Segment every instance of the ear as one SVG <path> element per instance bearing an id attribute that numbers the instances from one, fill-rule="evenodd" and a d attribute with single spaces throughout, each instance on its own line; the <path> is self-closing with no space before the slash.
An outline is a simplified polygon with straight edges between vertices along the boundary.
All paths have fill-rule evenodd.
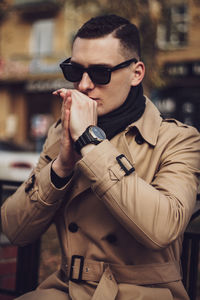
<path id="1" fill-rule="evenodd" d="M 133 71 L 131 84 L 132 86 L 136 86 L 140 84 L 139 83 L 143 80 L 145 73 L 145 67 L 143 62 L 141 61 L 137 62 L 134 66 L 133 64 Z"/>

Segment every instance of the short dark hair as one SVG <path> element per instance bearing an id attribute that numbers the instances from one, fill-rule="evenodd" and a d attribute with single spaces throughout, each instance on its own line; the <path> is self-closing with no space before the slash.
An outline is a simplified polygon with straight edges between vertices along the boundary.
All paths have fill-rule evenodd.
<path id="1" fill-rule="evenodd" d="M 90 39 L 103 37 L 111 33 L 112 33 L 114 37 L 119 39 L 121 43 L 122 47 L 122 52 L 124 56 L 130 56 L 133 52 L 140 58 L 141 54 L 140 39 L 138 28 L 128 20 L 122 17 L 113 14 L 107 15 L 99 16 L 92 18 L 84 24 L 78 31 L 74 38 L 74 41 L 77 37 L 81 38 L 85 38 Z"/>

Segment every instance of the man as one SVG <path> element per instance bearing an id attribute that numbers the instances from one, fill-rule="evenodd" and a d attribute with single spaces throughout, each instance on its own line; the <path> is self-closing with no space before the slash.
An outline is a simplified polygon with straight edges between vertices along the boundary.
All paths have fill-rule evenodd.
<path id="1" fill-rule="evenodd" d="M 38 164 L 29 178 L 2 206 L 2 225 L 4 231 L 14 244 L 24 245 L 38 238 L 52 222 L 56 224 L 62 251 L 62 261 L 60 270 L 44 281 L 37 290 L 19 298 L 22 299 L 37 299 L 110 300 L 114 299 L 183 300 L 189 299 L 181 281 L 180 262 L 182 236 L 193 210 L 197 191 L 200 162 L 200 139 L 197 130 L 172 119 L 168 120 L 162 119 L 157 109 L 150 100 L 144 97 L 141 83 L 145 72 L 144 64 L 140 59 L 139 35 L 136 27 L 127 20 L 114 15 L 93 18 L 83 25 L 75 37 L 72 49 L 72 57 L 60 64 L 66 79 L 74 83 L 75 90 L 58 90 L 54 94 L 63 97 L 61 121 L 51 127 Z"/>

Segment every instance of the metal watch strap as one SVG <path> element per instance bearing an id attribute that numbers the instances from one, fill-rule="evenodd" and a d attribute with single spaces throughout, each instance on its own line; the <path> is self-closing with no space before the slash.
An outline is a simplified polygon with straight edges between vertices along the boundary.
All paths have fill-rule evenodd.
<path id="1" fill-rule="evenodd" d="M 81 148 L 88 144 L 88 142 L 90 142 L 88 137 L 85 133 L 85 131 L 78 139 L 76 142 L 77 143 L 78 142 L 80 148 Z"/>
<path id="2" fill-rule="evenodd" d="M 106 135 L 104 131 L 100 128 L 99 127 L 94 125 L 89 125 L 91 126 L 88 126 L 81 136 L 75 141 L 74 146 L 75 150 L 80 154 L 80 150 L 85 146 L 89 144 L 93 144 L 96 145 L 100 143 L 105 139 L 106 139 Z"/>
<path id="3" fill-rule="evenodd" d="M 86 130 L 77 140 L 74 144 L 75 149 L 80 155 L 80 150 L 85 146 L 89 144 L 96 144 L 96 145 L 100 143 L 100 141 L 96 140 L 91 140 Z"/>

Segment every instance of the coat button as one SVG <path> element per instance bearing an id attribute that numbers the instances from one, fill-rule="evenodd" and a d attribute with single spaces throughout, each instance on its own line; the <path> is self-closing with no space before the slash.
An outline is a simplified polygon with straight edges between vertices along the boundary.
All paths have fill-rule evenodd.
<path id="1" fill-rule="evenodd" d="M 76 223 L 72 222 L 71 222 L 68 227 L 69 231 L 73 233 L 77 232 L 79 227 L 78 226 Z"/>
<path id="2" fill-rule="evenodd" d="M 135 140 L 138 145 L 140 145 L 144 143 L 144 141 L 143 137 L 139 134 L 138 134 L 135 136 Z"/>
<path id="3" fill-rule="evenodd" d="M 107 241 L 111 244 L 113 244 L 117 242 L 117 237 L 113 234 L 109 234 L 106 238 Z"/>

